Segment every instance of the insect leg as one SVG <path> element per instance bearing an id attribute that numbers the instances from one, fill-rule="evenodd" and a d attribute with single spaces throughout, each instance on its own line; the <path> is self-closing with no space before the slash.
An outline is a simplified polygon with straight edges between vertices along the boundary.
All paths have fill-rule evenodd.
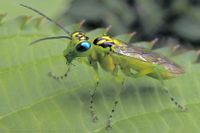
<path id="1" fill-rule="evenodd" d="M 158 69 L 155 67 L 154 69 L 157 74 L 159 79 L 161 83 L 165 93 L 169 96 L 170 99 L 175 105 L 176 106 L 182 111 L 186 111 L 188 109 L 186 107 L 180 104 L 174 96 L 170 93 L 168 88 L 166 87 L 162 78 L 159 72 L 158 73 Z"/>
<path id="2" fill-rule="evenodd" d="M 112 121 L 113 115 L 116 109 L 118 102 L 118 100 L 115 100 L 114 105 L 112 109 L 111 114 L 109 116 L 106 127 L 106 130 L 108 130 L 112 129 Z"/>
<path id="3" fill-rule="evenodd" d="M 112 120 L 114 113 L 116 110 L 120 96 L 122 88 L 123 88 L 124 83 L 124 79 L 118 76 L 115 76 L 115 80 L 119 83 L 120 83 L 121 86 L 120 89 L 117 89 L 117 94 L 115 99 L 114 104 L 111 111 L 110 115 L 109 115 L 106 127 L 106 130 L 108 130 L 112 129 Z M 116 71 L 117 73 L 117 68 Z"/>
<path id="4" fill-rule="evenodd" d="M 48 73 L 49 77 L 52 77 L 54 79 L 59 80 L 67 77 L 69 72 L 70 72 L 71 64 L 70 64 L 66 72 L 64 72 L 66 73 L 60 76 L 58 76 L 51 72 Z"/>
<path id="5" fill-rule="evenodd" d="M 94 89 L 89 91 L 90 95 L 90 112 L 92 119 L 93 122 L 95 122 L 99 119 L 98 118 L 95 111 L 94 106 L 94 98 L 96 91 L 97 88 L 99 84 L 99 77 L 98 70 L 98 66 L 96 62 L 91 62 L 91 64 L 93 67 L 95 71 L 95 79 L 96 81 Z"/>

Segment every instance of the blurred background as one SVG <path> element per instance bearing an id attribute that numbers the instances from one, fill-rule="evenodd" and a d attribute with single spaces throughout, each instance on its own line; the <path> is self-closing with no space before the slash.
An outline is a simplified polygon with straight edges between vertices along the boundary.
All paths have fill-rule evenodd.
<path id="1" fill-rule="evenodd" d="M 172 38 L 176 40 L 181 44 L 186 46 L 187 45 L 196 47 L 200 48 L 200 0 L 73 0 L 69 8 L 62 13 L 57 16 L 57 18 L 61 23 L 66 24 L 77 22 L 86 19 L 86 22 L 84 26 L 85 29 L 88 30 L 94 29 L 100 27 L 106 27 L 112 24 L 111 34 L 114 35 L 136 31 L 138 33 L 135 37 L 136 40 L 151 40 L 156 37 L 161 38 Z"/>
<path id="2" fill-rule="evenodd" d="M 200 0 L 55 0 L 12 0 L 0 0 L 0 13 L 7 13 L 7 18 L 12 18 L 21 15 L 30 15 L 35 17 L 39 16 L 31 11 L 30 11 L 19 6 L 20 3 L 22 3 L 33 7 L 53 18 L 64 25 L 72 24 L 73 23 L 77 23 L 84 19 L 87 21 L 83 27 L 85 31 L 86 31 L 101 27 L 106 27 L 112 24 L 112 28 L 109 34 L 114 35 L 133 32 L 137 31 L 137 35 L 134 37 L 134 41 L 147 40 L 151 40 L 157 37 L 161 39 L 167 39 L 169 38 L 174 40 L 185 46 L 191 46 L 196 48 L 200 48 Z"/>

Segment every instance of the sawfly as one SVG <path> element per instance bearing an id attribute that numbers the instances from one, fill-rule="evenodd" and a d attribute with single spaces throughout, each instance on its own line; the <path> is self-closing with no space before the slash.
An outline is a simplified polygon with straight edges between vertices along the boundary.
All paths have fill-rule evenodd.
<path id="1" fill-rule="evenodd" d="M 57 26 L 64 31 L 68 35 L 62 36 L 56 36 L 43 38 L 33 41 L 31 44 L 37 43 L 41 41 L 53 39 L 66 39 L 70 40 L 70 43 L 64 51 L 63 54 L 65 58 L 68 65 L 68 69 L 66 73 L 62 76 L 57 76 L 51 72 L 48 74 L 55 79 L 62 79 L 67 76 L 73 61 L 78 57 L 85 57 L 88 59 L 83 61 L 94 68 L 96 76 L 96 80 L 95 78 L 96 83 L 94 89 L 90 93 L 91 100 L 90 103 L 90 111 L 93 121 L 96 121 L 98 119 L 94 109 L 94 96 L 97 88 L 99 84 L 99 80 L 98 67 L 100 66 L 104 71 L 111 73 L 115 77 L 119 77 L 118 80 L 123 85 L 123 78 L 120 78 L 119 71 L 121 71 L 125 76 L 129 77 L 136 78 L 144 76 L 148 76 L 158 80 L 161 82 L 164 91 L 168 95 L 170 100 L 182 111 L 187 109 L 177 101 L 175 97 L 171 94 L 165 86 L 163 80 L 173 78 L 184 73 L 183 69 L 179 66 L 165 57 L 159 54 L 155 53 L 150 50 L 138 47 L 131 45 L 129 45 L 122 41 L 114 38 L 105 34 L 95 38 L 91 40 L 84 32 L 76 31 L 71 33 L 67 30 L 61 25 L 57 23 L 50 18 L 45 15 L 37 10 L 22 4 L 20 5 L 31 10 L 39 14 Z M 109 116 L 107 124 L 105 129 L 112 129 L 112 120 L 113 114 L 116 108 L 118 101 L 116 100 Z"/>

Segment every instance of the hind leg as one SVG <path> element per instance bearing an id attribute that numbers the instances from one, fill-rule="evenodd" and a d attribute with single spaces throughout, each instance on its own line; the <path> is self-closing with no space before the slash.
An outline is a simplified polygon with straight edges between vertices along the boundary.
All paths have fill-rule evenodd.
<path id="1" fill-rule="evenodd" d="M 154 70 L 156 73 L 159 79 L 159 80 L 161 83 L 163 90 L 165 93 L 165 95 L 166 93 L 172 103 L 178 108 L 182 111 L 186 111 L 187 109 L 187 108 L 178 102 L 175 96 L 174 96 L 170 93 L 168 88 L 166 87 L 162 78 L 159 72 L 157 67 L 155 67 Z"/>
<path id="2" fill-rule="evenodd" d="M 158 78 L 158 79 L 162 85 L 163 91 L 164 89 L 165 94 L 167 94 L 171 102 L 174 102 L 172 103 L 176 105 L 174 106 L 177 106 L 181 111 L 185 111 L 186 109 L 186 107 L 185 107 L 179 103 L 175 97 L 170 93 L 168 88 L 166 87 L 162 78 L 159 72 L 159 68 L 157 67 L 153 67 L 155 68 L 148 68 L 141 71 L 135 74 L 132 74 L 130 71 L 130 69 L 123 69 L 123 73 L 128 76 L 131 77 L 136 78 L 147 75 L 148 74 L 152 73 L 156 73 Z"/>

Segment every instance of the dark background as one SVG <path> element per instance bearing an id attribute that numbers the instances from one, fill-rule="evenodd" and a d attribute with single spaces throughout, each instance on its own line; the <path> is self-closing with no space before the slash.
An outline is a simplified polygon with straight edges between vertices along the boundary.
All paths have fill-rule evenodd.
<path id="1" fill-rule="evenodd" d="M 111 35 L 116 35 L 136 31 L 137 33 L 136 37 L 135 37 L 137 41 L 144 40 L 151 40 L 156 37 L 161 38 L 171 38 L 175 39 L 179 41 L 181 45 L 191 45 L 196 48 L 200 48 L 200 0 L 73 0 L 70 8 L 66 12 L 59 16 L 59 20 L 61 19 L 61 23 L 67 24 L 82 21 L 80 20 L 86 19 L 86 24 L 85 22 L 84 28 L 86 31 L 101 27 L 106 27 L 112 24 L 112 28 L 110 32 Z"/>

